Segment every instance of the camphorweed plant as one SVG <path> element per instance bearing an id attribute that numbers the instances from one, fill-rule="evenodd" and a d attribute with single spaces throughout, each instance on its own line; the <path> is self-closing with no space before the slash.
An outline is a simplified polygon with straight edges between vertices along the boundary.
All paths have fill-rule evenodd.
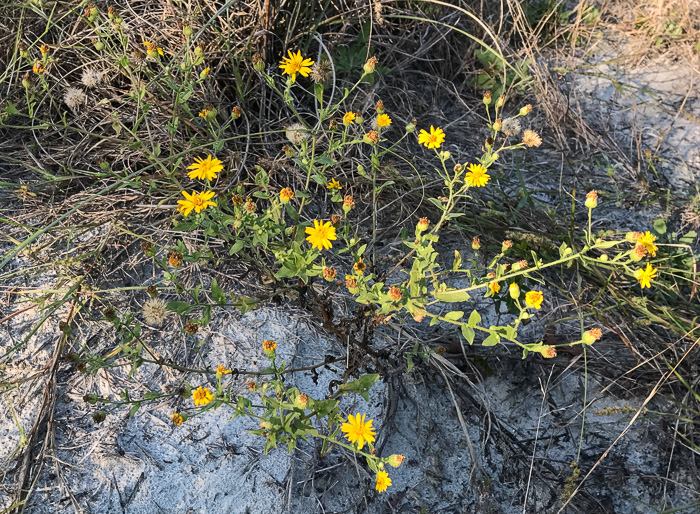
<path id="1" fill-rule="evenodd" d="M 532 110 L 528 104 L 507 118 L 505 96 L 483 95 L 489 133 L 481 155 L 468 162 L 459 162 L 442 147 L 449 135 L 435 125 L 418 130 L 416 120 L 405 126 L 400 137 L 392 139 L 392 116 L 379 101 L 370 117 L 344 103 L 379 63 L 373 56 L 366 63 L 358 80 L 335 101 L 335 86 L 330 92 L 318 78 L 329 73 L 329 62 L 317 63 L 291 50 L 279 65 L 284 81 L 271 72 L 259 56 L 253 56 L 253 65 L 263 84 L 281 98 L 295 121 L 284 130 L 289 143 L 283 150 L 304 176 L 302 189 L 272 186 L 268 171 L 257 165 L 253 183 L 237 186 L 230 193 L 217 193 L 212 185 L 225 166 L 215 155 L 222 145 L 215 109 L 207 107 L 198 115 L 209 122 L 212 152 L 205 151 L 169 173 L 173 177 L 186 174 L 190 185 L 182 189 L 172 221 L 176 231 L 196 232 L 206 239 L 200 250 L 190 252 L 181 241 L 171 250 L 159 250 L 146 241 L 141 248 L 163 270 L 164 284 L 171 283 L 179 298 L 176 302 L 160 300 L 156 286 L 149 287 L 150 299 L 143 305 L 143 318 L 148 325 L 159 325 L 170 311 L 180 316 L 193 346 L 199 327 L 208 325 L 217 306 L 235 306 L 244 312 L 267 298 L 307 286 L 326 288 L 329 295 L 350 295 L 362 308 L 361 315 L 381 323 L 394 318 L 411 318 L 416 322 L 445 323 L 457 327 L 468 343 L 492 347 L 502 342 L 520 347 L 524 358 L 533 351 L 549 359 L 557 355 L 556 347 L 542 342 L 524 343 L 518 339 L 518 328 L 544 306 L 544 292 L 538 288 L 538 273 L 547 268 L 578 263 L 608 268 L 635 278 L 643 289 L 651 286 L 659 271 L 647 258 L 656 256 L 655 237 L 650 233 L 631 233 L 618 240 L 595 238 L 591 232 L 592 216 L 599 199 L 593 190 L 585 198 L 589 221 L 578 249 L 561 243 L 558 258 L 545 263 L 534 251 L 531 260 L 508 262 L 513 242 L 507 240 L 484 268 L 455 251 L 451 267 L 445 267 L 436 243 L 451 220 L 465 215 L 464 206 L 478 190 L 489 186 L 491 170 L 505 153 L 541 145 L 541 136 L 520 126 Z M 328 397 L 315 399 L 284 382 L 283 375 L 326 365 L 329 361 L 296 370 L 277 360 L 275 341 L 262 342 L 271 366 L 260 372 L 230 369 L 221 364 L 214 370 L 186 368 L 160 358 L 142 337 L 142 326 L 133 313 L 120 314 L 111 309 L 103 314 L 120 333 L 121 345 L 105 358 L 91 354 L 82 362 L 90 373 L 109 365 L 107 360 L 121 354 L 131 360 L 132 374 L 146 361 L 205 376 L 201 383 L 188 383 L 171 395 L 153 392 L 133 400 L 125 389 L 119 402 L 91 395 L 85 401 L 118 407 L 131 404 L 132 415 L 146 402 L 177 395 L 192 399 L 192 406 L 171 416 L 176 426 L 208 410 L 228 405 L 236 416 L 254 417 L 261 427 L 253 432 L 266 439 L 266 451 L 284 443 L 291 452 L 300 439 L 321 438 L 324 452 L 336 444 L 364 456 L 376 476 L 376 489 L 381 492 L 392 484 L 385 465 L 399 466 L 404 456 L 378 457 L 373 446 L 376 434 L 365 414 L 341 416 L 340 397 L 357 392 L 364 397 L 379 377 L 375 373 L 342 383 Z M 404 255 L 393 268 L 381 274 L 375 266 L 376 208 L 372 220 L 372 241 L 364 240 L 359 223 L 353 215 L 357 200 L 346 193 L 332 170 L 341 163 L 356 165 L 358 175 L 372 185 L 372 203 L 387 184 L 376 185 L 381 162 L 390 154 L 406 154 L 406 147 L 421 145 L 435 154 L 435 172 L 442 181 L 441 194 L 429 200 L 438 214 L 436 220 L 418 219 L 412 236 L 403 239 Z M 187 288 L 178 276 L 182 261 L 197 262 L 215 258 L 208 242 L 223 242 L 229 255 L 235 255 L 261 270 L 274 293 L 253 298 L 227 294 L 214 279 L 208 286 L 213 303 L 202 300 L 201 287 Z M 483 325 L 480 312 L 451 309 L 450 304 L 467 304 L 475 294 L 506 300 L 514 317 L 505 326 Z M 311 93 L 315 109 L 312 116 L 299 107 L 305 91 L 298 83 L 313 77 Z M 590 326 L 573 345 L 591 345 L 603 335 L 601 329 Z M 233 381 L 248 375 L 250 398 L 232 393 Z M 148 58 L 159 60 L 158 45 L 147 43 Z M 184 69 L 201 62 L 194 53 L 193 60 L 186 59 Z M 178 91 L 186 96 L 192 83 L 185 81 Z M 319 190 L 329 192 L 330 205 L 324 205 Z M 244 115 L 238 107 L 231 112 L 231 120 Z M 313 216 L 314 212 L 332 212 L 328 219 Z M 472 243 L 474 253 L 482 248 L 477 236 Z M 96 413 L 96 420 L 104 419 L 105 409 Z M 197 80 L 206 79 L 206 69 Z"/>

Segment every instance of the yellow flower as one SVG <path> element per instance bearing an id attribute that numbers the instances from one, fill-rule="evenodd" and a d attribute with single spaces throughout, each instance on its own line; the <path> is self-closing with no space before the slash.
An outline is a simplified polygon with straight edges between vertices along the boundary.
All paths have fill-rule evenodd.
<path id="1" fill-rule="evenodd" d="M 499 292 L 501 288 L 498 282 L 492 282 L 488 284 L 489 294 L 491 296 L 495 296 L 495 294 Z"/>
<path id="2" fill-rule="evenodd" d="M 213 191 L 203 192 L 199 194 L 194 191 L 190 194 L 185 191 L 181 191 L 186 200 L 179 200 L 177 210 L 187 216 L 190 214 L 193 209 L 198 213 L 209 206 L 216 206 L 216 203 L 209 200 L 215 195 Z"/>
<path id="3" fill-rule="evenodd" d="M 543 299 L 543 293 L 540 291 L 533 291 L 526 292 L 525 299 L 525 303 L 527 307 L 531 308 L 540 309 Z"/>
<path id="4" fill-rule="evenodd" d="M 222 160 L 214 159 L 209 154 L 205 160 L 199 157 L 194 158 L 195 162 L 186 169 L 194 170 L 187 173 L 190 179 L 213 180 L 217 178 L 217 174 L 223 170 Z"/>
<path id="5" fill-rule="evenodd" d="M 232 370 L 230 369 L 226 369 L 223 365 L 219 364 L 217 366 L 217 374 L 223 375 L 232 373 Z"/>
<path id="6" fill-rule="evenodd" d="M 358 262 L 356 262 L 353 266 L 353 268 L 358 274 L 363 275 L 365 270 L 366 270 L 367 266 L 363 261 L 362 257 L 360 257 Z"/>
<path id="7" fill-rule="evenodd" d="M 262 346 L 264 351 L 267 352 L 272 352 L 276 350 L 277 344 L 275 341 L 271 340 L 264 340 Z"/>
<path id="8" fill-rule="evenodd" d="M 178 413 L 174 413 L 171 418 L 173 424 L 174 424 L 177 426 L 181 426 L 183 422 L 183 420 L 182 416 Z"/>
<path id="9" fill-rule="evenodd" d="M 305 231 L 308 236 L 306 239 L 310 242 L 313 248 L 318 248 L 319 250 L 332 248 L 332 245 L 330 241 L 334 241 L 337 239 L 336 234 L 336 230 L 330 221 L 326 222 L 322 222 L 318 220 L 314 220 L 314 227 L 307 227 Z"/>
<path id="10" fill-rule="evenodd" d="M 299 50 L 295 55 L 289 49 L 288 53 L 289 57 L 283 57 L 279 67 L 282 69 L 284 74 L 291 75 L 292 82 L 295 82 L 297 73 L 305 77 L 307 77 L 311 71 L 310 65 L 311 66 L 315 63 L 310 59 L 304 59 Z"/>
<path id="11" fill-rule="evenodd" d="M 341 426 L 341 430 L 346 434 L 345 437 L 352 443 L 357 443 L 359 449 L 361 450 L 366 442 L 371 443 L 375 441 L 375 435 L 374 430 L 372 427 L 373 420 L 365 421 L 365 415 L 359 413 L 355 416 L 350 414 L 348 417 L 348 423 L 345 423 Z"/>
<path id="12" fill-rule="evenodd" d="M 431 125 L 429 133 L 422 129 L 419 134 L 418 142 L 426 147 L 430 149 L 435 149 L 439 148 L 445 140 L 445 134 L 441 128 L 436 128 Z"/>
<path id="13" fill-rule="evenodd" d="M 156 43 L 154 42 L 149 42 L 147 41 L 142 43 L 147 47 L 147 51 L 149 54 L 155 52 L 157 52 L 160 56 L 164 56 L 164 54 L 162 48 L 158 47 Z"/>
<path id="14" fill-rule="evenodd" d="M 392 122 L 391 118 L 386 114 L 382 114 L 377 117 L 377 125 L 382 128 L 385 127 L 389 126 Z"/>
<path id="15" fill-rule="evenodd" d="M 654 243 L 656 239 L 656 237 L 648 231 L 647 232 L 639 236 L 637 240 L 637 243 L 643 246 L 648 251 L 651 256 L 656 256 L 657 247 Z"/>
<path id="16" fill-rule="evenodd" d="M 208 388 L 201 386 L 193 392 L 193 399 L 195 406 L 205 406 L 213 400 L 213 396 Z"/>
<path id="17" fill-rule="evenodd" d="M 653 268 L 650 263 L 647 263 L 646 269 L 638 269 L 634 274 L 635 278 L 639 280 L 642 289 L 646 287 L 650 287 L 651 281 L 657 277 L 657 268 Z"/>
<path id="18" fill-rule="evenodd" d="M 490 175 L 487 174 L 487 169 L 480 164 L 470 164 L 468 168 L 470 172 L 467 172 L 465 176 L 465 180 L 469 186 L 482 187 L 486 185 L 490 179 Z"/>
<path id="19" fill-rule="evenodd" d="M 354 120 L 355 120 L 356 116 L 353 112 L 347 112 L 343 117 L 343 122 L 344 124 L 349 125 L 353 124 Z"/>
<path id="20" fill-rule="evenodd" d="M 379 492 L 385 492 L 388 487 L 392 485 L 391 479 L 389 477 L 387 472 L 383 471 L 379 471 L 376 476 L 376 490 Z"/>
<path id="21" fill-rule="evenodd" d="M 327 186 L 328 189 L 335 189 L 340 190 L 342 187 L 338 181 L 334 178 L 332 179 L 331 179 Z"/>

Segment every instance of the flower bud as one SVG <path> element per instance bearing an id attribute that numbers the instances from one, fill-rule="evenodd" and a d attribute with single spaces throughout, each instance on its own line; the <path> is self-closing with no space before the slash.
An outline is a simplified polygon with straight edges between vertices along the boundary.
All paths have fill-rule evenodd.
<path id="1" fill-rule="evenodd" d="M 501 118 L 497 118 L 493 124 L 493 130 L 497 132 L 501 130 L 502 126 L 502 120 Z"/>
<path id="2" fill-rule="evenodd" d="M 483 96 L 483 103 L 488 106 L 491 103 L 492 99 L 492 95 L 490 91 L 486 91 Z"/>
<path id="3" fill-rule="evenodd" d="M 378 63 L 378 59 L 375 57 L 370 57 L 366 62 L 363 67 L 364 74 L 370 74 L 374 72 L 375 68 Z"/>
<path id="4" fill-rule="evenodd" d="M 587 331 L 582 335 L 582 339 L 585 344 L 590 345 L 594 344 L 595 341 L 599 340 L 602 336 L 602 331 L 598 328 L 594 328 Z"/>
<path id="5" fill-rule="evenodd" d="M 103 50 L 105 46 L 103 42 L 98 40 L 94 43 L 94 47 L 97 51 L 101 51 Z"/>
<path id="6" fill-rule="evenodd" d="M 532 110 L 532 106 L 529 104 L 527 104 L 527 105 L 521 108 L 519 112 L 520 115 L 523 116 L 527 115 Z"/>
<path id="7" fill-rule="evenodd" d="M 475 236 L 474 236 L 472 241 L 472 245 L 471 246 L 474 251 L 478 250 L 481 248 L 480 241 L 479 237 Z"/>
<path id="8" fill-rule="evenodd" d="M 406 459 L 407 458 L 403 455 L 399 454 L 393 454 L 387 459 L 387 463 L 391 466 L 395 468 L 398 468 Z"/>
<path id="9" fill-rule="evenodd" d="M 416 228 L 420 232 L 427 230 L 430 224 L 430 220 L 426 217 L 422 217 L 419 221 Z"/>
<path id="10" fill-rule="evenodd" d="M 184 25 L 183 28 L 183 34 L 187 37 L 189 38 L 192 34 L 192 29 L 190 25 Z"/>
<path id="11" fill-rule="evenodd" d="M 106 418 L 106 413 L 102 411 L 97 412 L 93 414 L 93 419 L 95 423 L 102 423 Z"/>
<path id="12" fill-rule="evenodd" d="M 593 209 L 597 207 L 598 203 L 598 198 L 597 191 L 595 190 L 591 190 L 586 196 L 585 206 L 589 209 Z"/>
<path id="13" fill-rule="evenodd" d="M 505 254 L 506 253 L 512 248 L 513 244 L 514 243 L 510 240 L 506 240 L 502 242 L 502 245 L 501 252 Z"/>
<path id="14" fill-rule="evenodd" d="M 238 106 L 235 106 L 232 110 L 232 117 L 233 119 L 237 119 L 241 117 L 243 114 L 242 108 Z"/>
<path id="15" fill-rule="evenodd" d="M 205 80 L 208 75 L 210 71 L 210 69 L 211 68 L 207 67 L 200 73 L 200 80 Z"/>
<path id="16" fill-rule="evenodd" d="M 516 300 L 518 299 L 520 295 L 520 291 L 519 287 L 517 283 L 511 283 L 509 286 L 509 294 L 512 299 Z"/>
<path id="17" fill-rule="evenodd" d="M 83 400 L 87 403 L 95 405 L 99 400 L 99 398 L 97 395 L 93 394 L 87 394 L 89 395 L 84 395 Z"/>
<path id="18" fill-rule="evenodd" d="M 361 124 L 364 122 L 364 118 L 361 112 L 360 111 L 356 111 L 358 112 L 355 112 L 355 118 L 354 120 L 355 124 Z"/>
<path id="19" fill-rule="evenodd" d="M 418 120 L 412 119 L 412 121 L 408 124 L 406 125 L 405 129 L 407 133 L 411 133 L 415 132 L 417 121 Z"/>
<path id="20" fill-rule="evenodd" d="M 252 57 L 253 66 L 255 70 L 259 72 L 263 72 L 265 67 L 265 64 L 260 55 L 256 53 Z"/>
<path id="21" fill-rule="evenodd" d="M 498 98 L 496 102 L 496 107 L 500 107 L 504 105 L 505 101 L 505 97 L 502 93 Z"/>
<path id="22" fill-rule="evenodd" d="M 294 402 L 294 406 L 297 408 L 302 409 L 306 409 L 307 407 L 309 398 L 308 397 L 305 393 L 301 393 L 295 398 Z"/>
<path id="23" fill-rule="evenodd" d="M 202 46 L 200 45 L 199 45 L 195 47 L 194 51 L 194 55 L 197 57 L 202 57 L 204 54 L 204 50 Z"/>

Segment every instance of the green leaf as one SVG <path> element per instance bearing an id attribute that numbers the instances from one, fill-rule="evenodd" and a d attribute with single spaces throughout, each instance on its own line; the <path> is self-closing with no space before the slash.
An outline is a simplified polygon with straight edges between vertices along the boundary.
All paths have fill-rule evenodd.
<path id="1" fill-rule="evenodd" d="M 433 296 L 438 300 L 443 302 L 450 303 L 467 301 L 470 299 L 470 295 L 466 292 L 462 291 L 452 288 L 450 290 L 442 291 L 437 291 L 433 292 Z"/>
<path id="2" fill-rule="evenodd" d="M 456 321 L 462 318 L 465 312 L 461 311 L 452 311 L 447 313 L 444 317 L 448 320 L 452 321 Z"/>
<path id="3" fill-rule="evenodd" d="M 500 336 L 497 334 L 491 334 L 482 342 L 482 346 L 493 346 L 497 345 L 500 341 Z"/>
<path id="4" fill-rule="evenodd" d="M 239 252 L 239 251 L 243 249 L 246 243 L 245 240 L 239 239 L 234 244 L 229 251 L 229 255 L 232 255 Z"/>
<path id="5" fill-rule="evenodd" d="M 660 218 L 659 218 L 655 220 L 654 219 L 653 225 L 654 231 L 659 235 L 664 235 L 668 229 L 664 220 Z"/>
<path id="6" fill-rule="evenodd" d="M 472 328 L 476 327 L 481 321 L 482 319 L 479 313 L 475 310 L 474 309 L 470 315 L 468 322 L 468 326 Z"/>
<path id="7" fill-rule="evenodd" d="M 212 279 L 211 287 L 212 293 L 213 298 L 217 304 L 222 305 L 226 302 L 226 295 L 217 283 L 216 279 Z"/>
<path id="8" fill-rule="evenodd" d="M 158 393 L 152 392 L 148 392 L 143 395 L 143 399 L 146 400 L 151 400 L 156 399 L 160 397 L 160 394 Z"/>
<path id="9" fill-rule="evenodd" d="M 341 385 L 339 388 L 345 392 L 355 392 L 359 394 L 367 401 L 369 401 L 368 391 L 379 378 L 379 374 L 367 374 L 354 381 Z"/>
<path id="10" fill-rule="evenodd" d="M 141 405 L 140 402 L 135 402 L 137 403 L 134 403 L 130 411 L 129 416 L 132 417 L 134 416 L 139 409 Z"/>
<path id="11" fill-rule="evenodd" d="M 469 343 L 470 345 L 473 344 L 475 333 L 474 329 L 466 325 L 462 325 L 461 328 L 462 334 Z"/>
<path id="12" fill-rule="evenodd" d="M 179 315 L 183 315 L 188 313 L 194 310 L 192 306 L 186 302 L 181 302 L 178 301 L 174 302 L 169 302 L 167 305 L 167 310 L 178 313 Z"/>

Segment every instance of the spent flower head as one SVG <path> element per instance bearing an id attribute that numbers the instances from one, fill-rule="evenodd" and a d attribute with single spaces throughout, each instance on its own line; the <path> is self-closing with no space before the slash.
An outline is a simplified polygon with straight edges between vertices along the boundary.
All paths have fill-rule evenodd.
<path id="1" fill-rule="evenodd" d="M 167 312 L 167 303 L 161 299 L 155 298 L 151 298 L 143 304 L 142 310 L 145 322 L 149 325 L 160 326 L 166 318 Z"/>

